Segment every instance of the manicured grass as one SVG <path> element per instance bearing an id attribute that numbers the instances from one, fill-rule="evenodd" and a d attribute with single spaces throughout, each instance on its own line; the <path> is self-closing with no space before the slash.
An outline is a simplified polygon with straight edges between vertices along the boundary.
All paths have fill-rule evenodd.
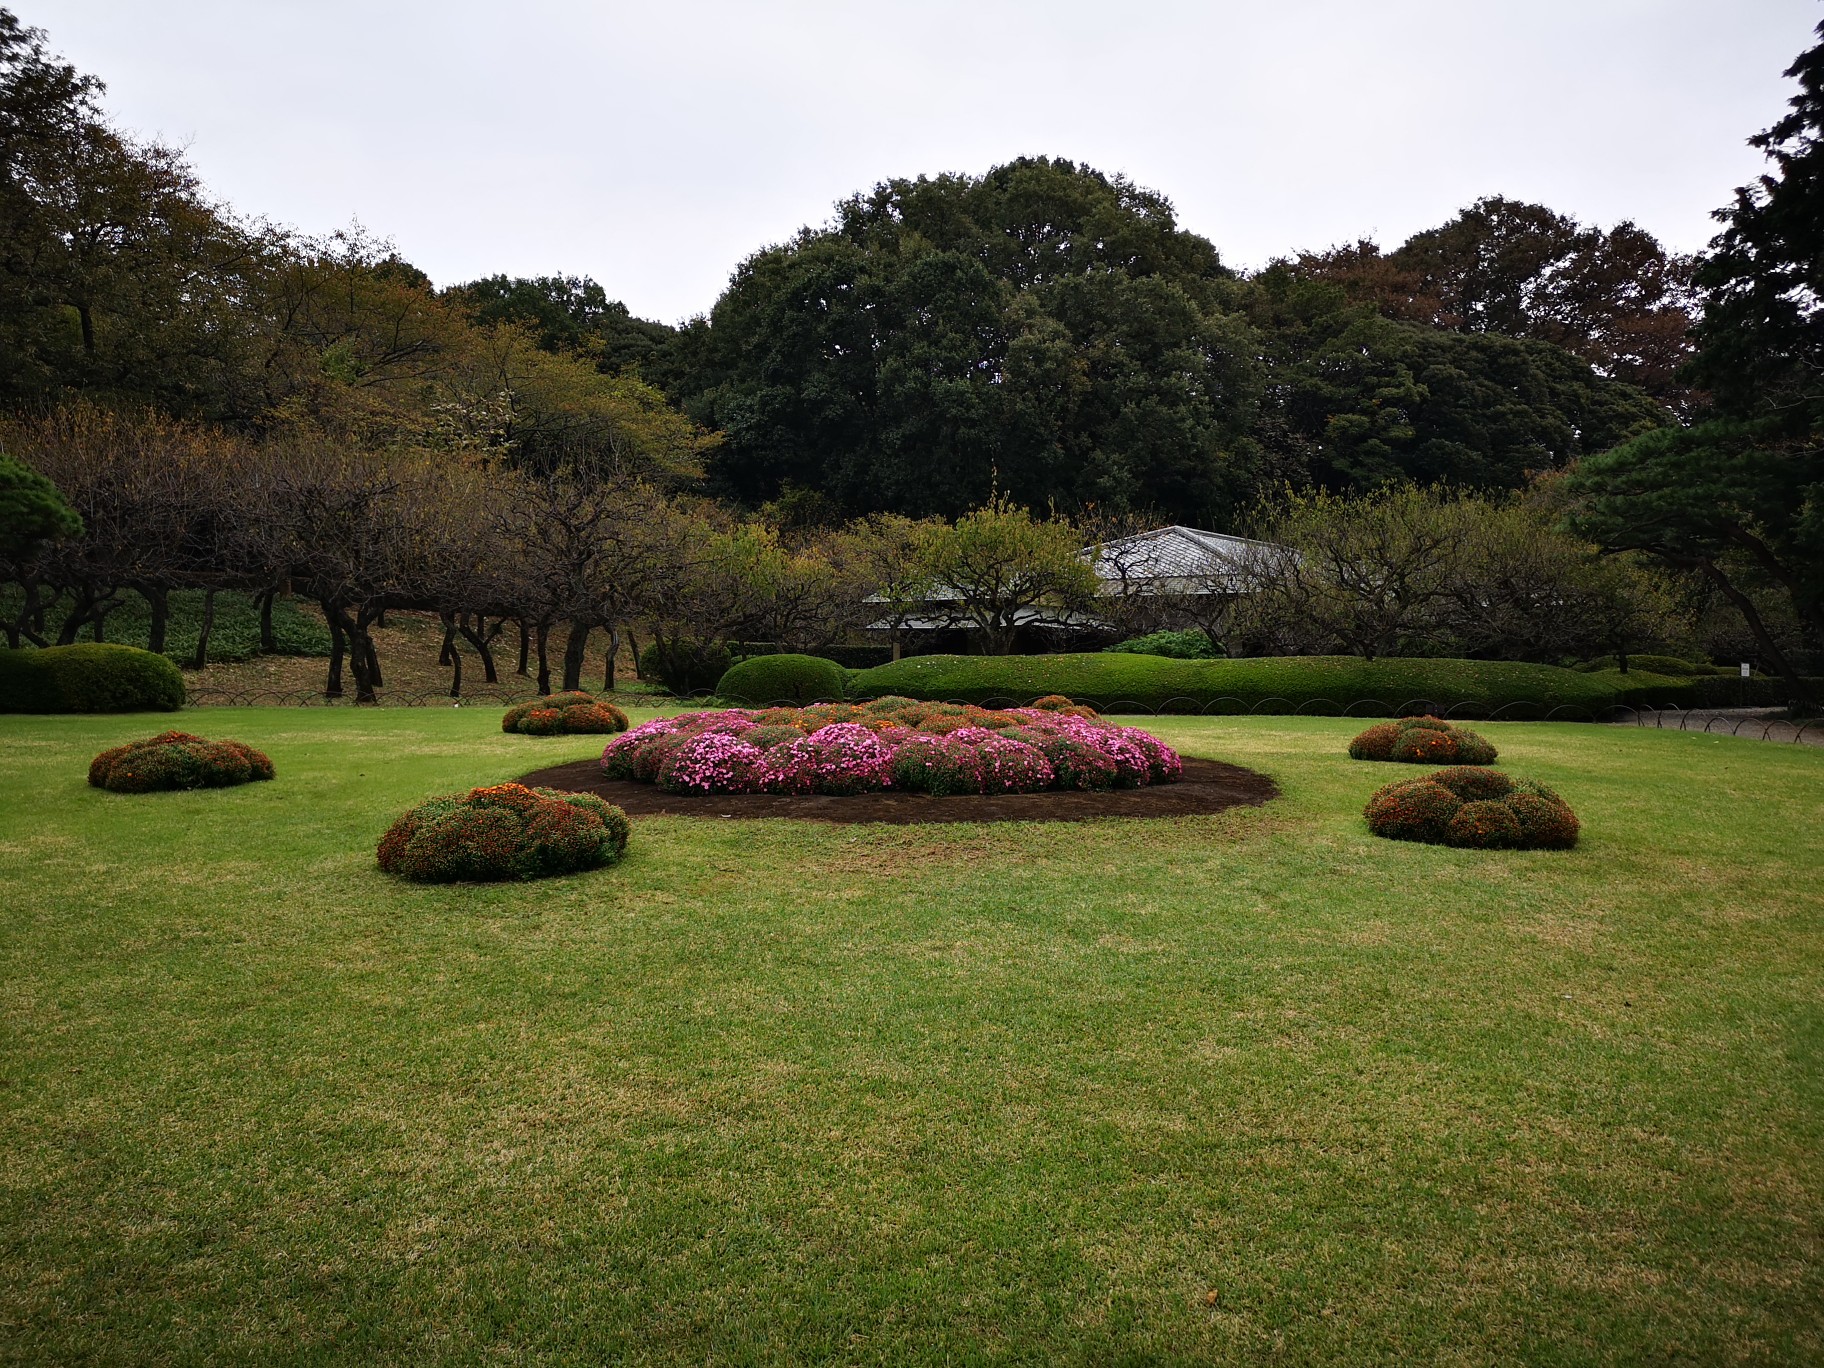
<path id="1" fill-rule="evenodd" d="M 1353 721 L 1285 718 L 1167 719 L 1156 730 L 1182 749 L 1271 771 L 1286 795 L 1268 808 L 1164 823 L 891 828 L 643 819 L 619 868 L 512 887 L 408 887 L 373 869 L 373 843 L 397 811 L 423 797 L 593 753 L 594 740 L 502 736 L 496 710 L 203 710 L 181 720 L 270 753 L 278 780 L 226 791 L 115 797 L 83 786 L 95 750 L 168 726 L 170 718 L 0 718 L 0 1360 L 11 1362 L 1343 1362 L 1818 1362 L 1824 1341 L 1824 753 L 1814 748 L 1579 725 L 1489 725 L 1505 768 L 1559 788 L 1585 820 L 1574 852 L 1477 853 L 1375 841 L 1358 816 L 1367 793 L 1413 769 L 1344 759 Z"/>

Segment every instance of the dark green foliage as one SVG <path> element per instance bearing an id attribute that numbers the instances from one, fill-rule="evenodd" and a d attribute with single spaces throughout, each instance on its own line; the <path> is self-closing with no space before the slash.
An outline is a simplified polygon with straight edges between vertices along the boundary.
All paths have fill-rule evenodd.
<path id="1" fill-rule="evenodd" d="M 1597 376 L 1586 362 L 1552 344 L 1481 333 L 1458 333 L 1386 317 L 1365 305 L 1350 305 L 1338 287 L 1298 278 L 1288 267 L 1272 267 L 1255 280 L 1250 310 L 1282 405 L 1276 414 L 1284 450 L 1278 468 L 1294 479 L 1307 476 L 1331 489 L 1368 489 L 1401 480 L 1489 490 L 1521 488 L 1540 470 L 1554 469 L 1669 421 L 1668 413 L 1633 387 Z"/>
<path id="2" fill-rule="evenodd" d="M 217 592 L 208 649 L 210 663 L 233 663 L 261 656 L 260 613 L 256 595 L 242 591 L 224 590 Z M 331 653 L 331 635 L 319 616 L 304 611 L 295 597 L 275 597 L 271 613 L 275 655 L 324 659 Z M 165 654 L 182 665 L 193 659 L 205 609 L 203 590 L 175 590 L 170 593 Z M 144 646 L 150 641 L 150 608 L 140 596 L 133 594 L 107 617 L 105 630 L 109 641 Z"/>
<path id="3" fill-rule="evenodd" d="M 1220 527 L 1286 479 L 1364 488 L 1395 477 L 1501 489 L 1666 420 L 1656 403 L 1552 343 L 1457 332 L 1385 316 L 1336 287 L 1278 267 L 1247 283 L 1234 279 L 1208 241 L 1179 229 L 1164 198 L 1071 162 L 1026 157 L 983 174 L 888 181 L 840 206 L 838 221 L 745 261 L 712 313 L 678 339 L 679 391 L 693 415 L 728 434 L 711 467 L 718 485 L 750 504 L 810 490 L 846 511 L 957 515 L 999 490 L 1020 503 L 1154 508 L 1166 517 Z"/>
<path id="4" fill-rule="evenodd" d="M 445 293 L 482 325 L 506 323 L 530 327 L 543 350 L 578 354 L 594 362 L 602 371 L 642 370 L 671 339 L 676 330 L 666 325 L 634 317 L 623 303 L 608 299 L 602 287 L 590 277 L 562 277 L 514 278 L 496 275 L 453 287 Z"/>
<path id="5" fill-rule="evenodd" d="M 867 644 L 836 644 L 817 647 L 815 651 L 805 653 L 833 661 L 846 669 L 865 669 L 891 662 L 892 656 L 891 646 Z M 790 653 L 777 643 L 753 642 L 729 642 L 728 647 L 734 664 L 760 656 Z"/>
<path id="6" fill-rule="evenodd" d="M 503 784 L 428 800 L 402 815 L 382 838 L 376 855 L 381 869 L 416 882 L 484 881 L 534 878 L 591 869 L 617 861 L 625 851 L 630 828 L 625 813 L 595 795 Z"/>
<path id="7" fill-rule="evenodd" d="M 718 696 L 753 706 L 787 703 L 799 705 L 841 699 L 844 695 L 846 673 L 841 666 L 827 659 L 808 655 L 780 654 L 753 657 L 731 667 L 714 687 Z"/>
<path id="8" fill-rule="evenodd" d="M 1104 648 L 1105 652 L 1150 655 L 1179 659 L 1204 659 L 1219 658 L 1224 654 L 1210 640 L 1207 634 L 1199 630 L 1163 630 L 1126 640 Z"/>
<path id="9" fill-rule="evenodd" d="M 42 542 L 80 535 L 83 525 L 81 519 L 69 506 L 52 482 L 17 460 L 0 453 L 0 562 L 23 562 Z"/>
<path id="10" fill-rule="evenodd" d="M 732 661 L 727 646 L 719 642 L 696 642 L 685 640 L 660 640 L 641 651 L 639 658 L 640 674 L 644 680 L 656 682 L 680 696 L 714 688 L 731 667 Z"/>
<path id="11" fill-rule="evenodd" d="M 1628 656 L 1629 669 L 1675 678 L 1690 678 L 1723 675 L 1735 676 L 1738 671 L 1733 667 L 1690 661 L 1675 657 L 1653 654 L 1640 654 Z M 1614 656 L 1606 656 L 1575 666 L 1578 670 L 1586 672 L 1619 670 L 1620 660 Z"/>
<path id="12" fill-rule="evenodd" d="M 0 651 L 0 712 L 53 713 L 92 713 L 178 710 L 186 700 L 182 675 L 169 659 L 129 646 L 109 644 L 80 644 L 39 650 Z"/>
<path id="13" fill-rule="evenodd" d="M 156 791 L 224 787 L 274 778 L 273 764 L 265 754 L 234 740 L 212 741 L 180 731 L 169 731 L 154 737 L 107 750 L 96 756 L 89 766 L 88 784 L 119 793 L 142 793 Z"/>

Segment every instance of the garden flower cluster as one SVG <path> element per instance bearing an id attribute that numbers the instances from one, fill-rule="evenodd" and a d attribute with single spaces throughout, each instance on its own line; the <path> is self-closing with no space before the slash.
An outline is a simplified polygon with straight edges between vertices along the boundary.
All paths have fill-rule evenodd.
<path id="1" fill-rule="evenodd" d="M 656 783 L 678 794 L 821 794 L 843 796 L 886 790 L 945 795 L 1026 793 L 1050 789 L 1103 790 L 1172 782 L 1183 774 L 1180 756 L 1143 730 L 1114 725 L 1064 698 L 1049 697 L 1030 707 L 1002 710 L 889 697 L 865 703 L 687 713 L 642 724 L 609 743 L 601 761 L 607 778 Z"/>

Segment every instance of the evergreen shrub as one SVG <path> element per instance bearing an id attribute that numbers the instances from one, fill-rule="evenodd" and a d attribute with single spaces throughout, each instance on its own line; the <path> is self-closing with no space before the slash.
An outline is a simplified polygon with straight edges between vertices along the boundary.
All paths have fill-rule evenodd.
<path id="1" fill-rule="evenodd" d="M 752 657 L 734 665 L 722 675 L 714 688 L 718 696 L 741 703 L 766 705 L 784 702 L 800 705 L 840 699 L 844 696 L 846 672 L 839 664 L 821 657 L 799 654 L 773 654 Z"/>
<path id="2" fill-rule="evenodd" d="M 0 651 L 0 713 L 104 713 L 178 710 L 185 702 L 185 689 L 181 673 L 169 659 L 134 647 L 105 643 L 89 643 L 48 648 Z"/>

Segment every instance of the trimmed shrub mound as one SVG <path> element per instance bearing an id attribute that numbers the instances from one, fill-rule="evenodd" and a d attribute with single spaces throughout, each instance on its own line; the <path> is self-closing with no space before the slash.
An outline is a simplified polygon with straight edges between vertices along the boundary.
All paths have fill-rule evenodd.
<path id="1" fill-rule="evenodd" d="M 143 793 L 152 791 L 225 787 L 274 778 L 273 764 L 265 754 L 234 740 L 212 741 L 173 729 L 157 736 L 109 749 L 96 756 L 89 767 L 88 784 L 116 793 Z"/>
<path id="2" fill-rule="evenodd" d="M 572 691 L 548 696 L 512 707 L 503 715 L 502 732 L 527 735 L 606 734 L 625 731 L 630 723 L 626 714 L 613 704 L 585 693 Z"/>
<path id="3" fill-rule="evenodd" d="M 1449 659 L 1326 657 L 1277 657 L 1189 660 L 1128 653 L 1099 652 L 1017 656 L 920 655 L 850 675 L 847 697 L 859 699 L 888 694 L 998 706 L 1022 703 L 1045 694 L 1062 694 L 1110 712 L 1131 705 L 1144 710 L 1194 710 L 1226 700 L 1235 711 L 1255 708 L 1288 713 L 1309 705 L 1379 702 L 1395 707 L 1421 700 L 1440 707 L 1462 703 L 1494 708 L 1510 703 L 1600 711 L 1622 700 L 1607 677 L 1537 664 Z M 1688 681 L 1662 681 L 1674 689 Z"/>
<path id="4" fill-rule="evenodd" d="M 1041 700 L 1043 705 L 1002 711 L 889 696 L 866 703 L 697 712 L 647 722 L 609 743 L 602 757 L 606 778 L 654 783 L 678 794 L 817 794 L 847 796 L 890 789 L 941 796 L 1126 788 L 1173 782 L 1183 773 L 1180 756 L 1143 730 L 1113 725 L 1064 697 Z"/>
<path id="5" fill-rule="evenodd" d="M 100 642 L 24 650 L 0 650 L 0 713 L 100 713 L 178 710 L 185 702 L 185 689 L 181 673 L 169 659 L 134 647 Z"/>
<path id="6" fill-rule="evenodd" d="M 404 813 L 382 837 L 376 853 L 381 870 L 417 882 L 486 881 L 535 878 L 586 870 L 614 863 L 624 854 L 631 826 L 623 810 L 596 796 L 506 783 L 430 799 Z"/>
<path id="7" fill-rule="evenodd" d="M 802 654 L 775 654 L 752 657 L 734 665 L 722 675 L 715 687 L 718 697 L 756 705 L 787 703 L 801 705 L 844 698 L 847 671 L 833 660 Z"/>
<path id="8" fill-rule="evenodd" d="M 1497 748 L 1476 733 L 1431 716 L 1401 718 L 1369 727 L 1350 742 L 1348 752 L 1352 759 L 1436 764 L 1461 763 L 1473 765 L 1490 765 L 1497 757 Z"/>
<path id="9" fill-rule="evenodd" d="M 1383 787 L 1370 798 L 1363 811 L 1373 834 L 1389 838 L 1478 849 L 1564 849 L 1576 845 L 1581 825 L 1569 806 L 1554 792 L 1543 785 L 1477 767 L 1462 766 L 1443 769 L 1421 779 L 1401 781 Z"/>

